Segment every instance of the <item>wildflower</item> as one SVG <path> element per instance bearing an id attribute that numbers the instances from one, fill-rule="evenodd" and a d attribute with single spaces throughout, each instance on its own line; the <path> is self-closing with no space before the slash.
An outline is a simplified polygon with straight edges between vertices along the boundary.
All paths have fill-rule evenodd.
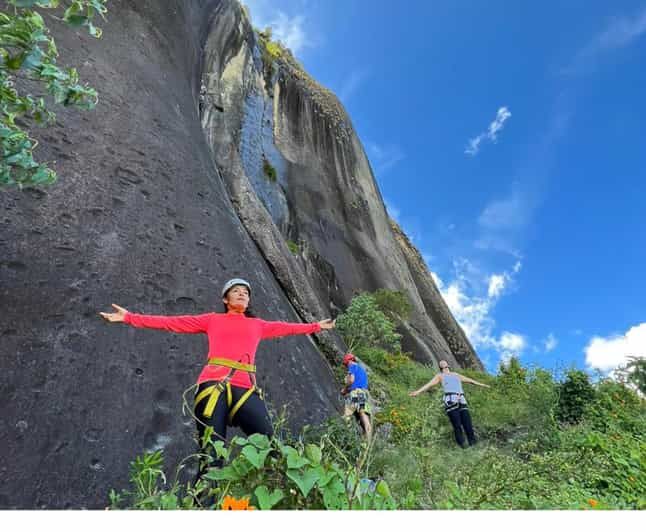
<path id="1" fill-rule="evenodd" d="M 590 498 L 592 499 L 588 499 L 588 501 L 587 501 L 590 506 L 594 508 L 597 507 L 598 503 L 598 501 L 594 499 Z"/>
<path id="2" fill-rule="evenodd" d="M 249 499 L 247 498 L 237 499 L 230 496 L 226 496 L 222 504 L 222 510 L 255 510 L 255 507 L 249 505 Z"/>

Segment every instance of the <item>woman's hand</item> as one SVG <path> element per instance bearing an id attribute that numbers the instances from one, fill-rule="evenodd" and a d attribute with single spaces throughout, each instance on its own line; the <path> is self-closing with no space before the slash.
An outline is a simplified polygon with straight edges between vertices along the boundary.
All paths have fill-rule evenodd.
<path id="1" fill-rule="evenodd" d="M 419 395 L 419 391 L 413 391 L 408 393 L 409 396 L 414 397 L 418 395 Z"/>
<path id="2" fill-rule="evenodd" d="M 334 329 L 335 327 L 335 320 L 330 319 L 326 319 L 319 322 L 318 322 L 321 328 L 321 330 L 327 330 Z"/>
<path id="3" fill-rule="evenodd" d="M 123 322 L 125 318 L 126 313 L 129 312 L 125 309 L 115 304 L 110 305 L 116 310 L 116 312 L 110 313 L 100 312 L 99 314 L 105 319 L 110 322 Z"/>

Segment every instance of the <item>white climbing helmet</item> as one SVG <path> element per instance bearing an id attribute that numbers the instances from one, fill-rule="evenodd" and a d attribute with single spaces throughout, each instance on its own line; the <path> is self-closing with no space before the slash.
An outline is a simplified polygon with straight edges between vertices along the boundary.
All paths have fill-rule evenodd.
<path id="1" fill-rule="evenodd" d="M 237 285 L 241 285 L 247 287 L 250 296 L 251 292 L 251 286 L 249 282 L 243 279 L 239 278 L 233 278 L 225 283 L 222 289 L 222 297 L 224 298 L 227 292 L 233 287 Z"/>

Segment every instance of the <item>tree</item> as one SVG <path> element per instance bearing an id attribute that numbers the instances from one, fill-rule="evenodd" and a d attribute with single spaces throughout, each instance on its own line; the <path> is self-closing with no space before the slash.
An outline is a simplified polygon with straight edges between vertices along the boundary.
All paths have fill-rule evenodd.
<path id="1" fill-rule="evenodd" d="M 29 136 L 28 128 L 33 125 L 47 125 L 55 119 L 55 114 L 49 110 L 47 100 L 53 99 L 55 103 L 85 109 L 93 109 L 97 102 L 97 93 L 95 89 L 81 84 L 75 68 L 62 69 L 57 65 L 58 51 L 43 18 L 36 8 L 44 9 L 65 8 L 61 19 L 69 26 L 75 28 L 85 27 L 91 35 L 99 39 L 102 31 L 92 24 L 96 12 L 102 16 L 107 13 L 104 0 L 5 0 L 12 10 L 0 11 L 0 142 L 2 146 L 2 158 L 0 162 L 0 186 L 17 186 L 50 184 L 56 180 L 57 174 L 45 164 L 35 162 L 33 152 L 38 143 Z M 24 87 L 33 88 L 38 94 L 24 93 Z"/>
<path id="2" fill-rule="evenodd" d="M 409 318 L 412 307 L 405 293 L 401 291 L 397 291 L 385 289 L 379 289 L 373 293 L 374 299 L 380 310 L 386 314 L 390 319 L 396 322 L 398 320 L 406 320 Z"/>
<path id="3" fill-rule="evenodd" d="M 337 327 L 350 351 L 354 350 L 360 347 L 367 348 L 379 347 L 397 352 L 401 350 L 401 335 L 396 333 L 394 324 L 379 308 L 373 295 L 364 293 L 353 298 L 345 313 L 339 316 L 336 321 Z"/>
<path id="4" fill-rule="evenodd" d="M 633 385 L 642 395 L 646 395 L 646 358 L 642 357 L 636 357 L 628 357 L 629 361 L 626 365 L 615 370 L 615 374 L 623 381 Z"/>
<path id="5" fill-rule="evenodd" d="M 559 421 L 574 424 L 578 423 L 583 417 L 586 408 L 594 398 L 595 394 L 594 388 L 590 382 L 588 375 L 584 371 L 571 369 L 567 374 L 565 380 L 559 387 L 559 399 L 557 411 L 557 417 Z"/>

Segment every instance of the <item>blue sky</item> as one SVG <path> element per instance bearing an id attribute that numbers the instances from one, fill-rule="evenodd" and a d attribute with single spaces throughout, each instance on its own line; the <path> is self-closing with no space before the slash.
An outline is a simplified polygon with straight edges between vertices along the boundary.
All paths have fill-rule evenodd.
<path id="1" fill-rule="evenodd" d="M 614 2 L 582 0 L 534 2 L 443 0 L 393 3 L 385 0 L 248 0 L 253 22 L 259 27 L 273 26 L 275 36 L 288 45 L 312 76 L 339 96 L 362 140 L 390 214 L 403 226 L 426 260 L 448 302 L 489 370 L 495 371 L 500 361 L 517 354 L 524 363 L 559 369 L 574 366 L 608 372 L 631 356 L 646 356 L 646 284 L 643 279 L 646 250 L 646 0 Z"/>

